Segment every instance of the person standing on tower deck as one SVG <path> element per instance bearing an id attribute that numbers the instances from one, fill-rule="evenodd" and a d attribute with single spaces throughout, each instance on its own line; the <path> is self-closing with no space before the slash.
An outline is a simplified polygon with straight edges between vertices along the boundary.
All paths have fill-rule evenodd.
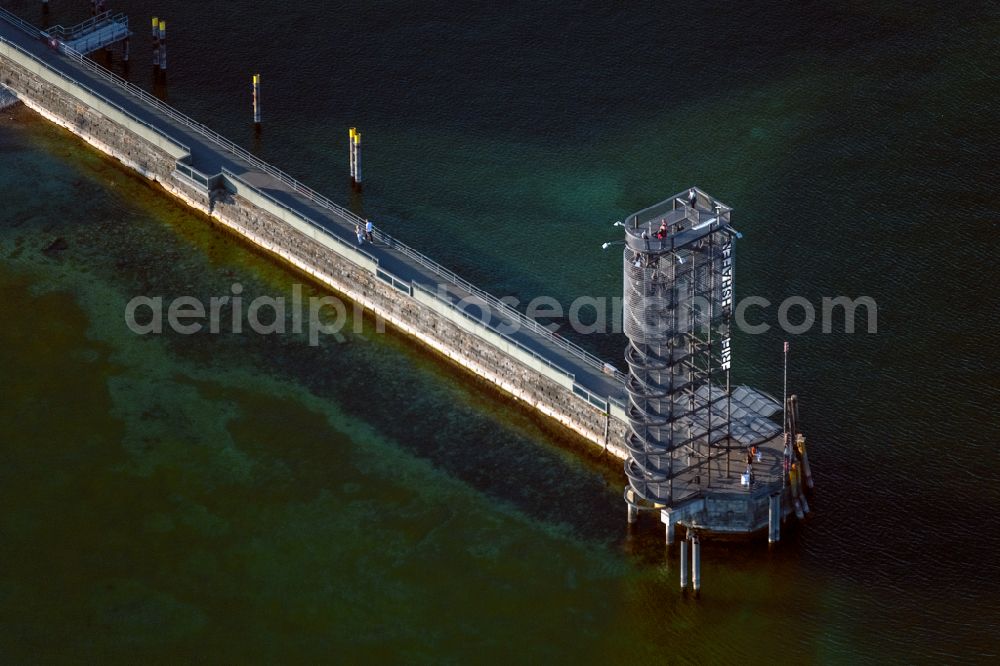
<path id="1" fill-rule="evenodd" d="M 697 193 L 695 189 L 691 188 L 688 194 L 688 203 L 691 208 L 694 209 L 696 205 L 697 201 Z"/>

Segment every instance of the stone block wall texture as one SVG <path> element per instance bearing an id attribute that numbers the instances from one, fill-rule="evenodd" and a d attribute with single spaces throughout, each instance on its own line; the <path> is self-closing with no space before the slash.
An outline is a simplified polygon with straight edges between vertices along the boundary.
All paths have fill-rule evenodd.
<path id="1" fill-rule="evenodd" d="M 475 374 L 486 379 L 539 412 L 555 420 L 615 456 L 624 459 L 627 452 L 624 445 L 627 424 L 602 412 L 547 376 L 542 375 L 376 277 L 373 273 L 341 256 L 298 231 L 285 222 L 224 188 L 206 192 L 175 174 L 175 157 L 84 103 L 61 86 L 46 81 L 9 58 L 0 56 L 0 81 L 16 92 L 25 104 L 146 177 L 158 182 L 169 192 L 212 218 L 217 222 L 317 279 Z"/>
<path id="2" fill-rule="evenodd" d="M 80 136 L 103 152 L 107 153 L 148 178 L 162 182 L 167 179 L 174 169 L 175 159 L 164 151 L 112 121 L 68 92 L 42 79 L 8 58 L 0 57 L 0 81 L 15 92 L 25 104 L 45 117 Z"/>

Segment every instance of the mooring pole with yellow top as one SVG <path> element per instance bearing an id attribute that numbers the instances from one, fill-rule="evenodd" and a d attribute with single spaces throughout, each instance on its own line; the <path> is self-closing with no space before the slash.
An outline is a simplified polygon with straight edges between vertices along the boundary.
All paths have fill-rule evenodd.
<path id="1" fill-rule="evenodd" d="M 161 74 L 165 75 L 167 68 L 166 28 L 166 21 L 161 19 L 158 26 L 159 32 L 160 54 L 160 68 Z"/>
<path id="2" fill-rule="evenodd" d="M 361 134 L 353 127 L 349 129 L 349 153 L 350 173 L 352 186 L 359 188 L 362 182 L 361 171 Z"/>
<path id="3" fill-rule="evenodd" d="M 158 18 L 154 16 L 152 20 L 153 57 L 153 63 L 154 69 L 159 67 L 159 22 Z"/>
<path id="4" fill-rule="evenodd" d="M 252 75 L 253 116 L 254 124 L 256 129 L 260 129 L 262 118 L 260 91 L 260 73 Z"/>
<path id="5" fill-rule="evenodd" d="M 353 136 L 354 144 L 354 182 L 356 186 L 360 187 L 362 182 L 362 170 L 361 166 L 362 162 L 361 157 L 361 132 L 355 131 Z"/>
<path id="6" fill-rule="evenodd" d="M 355 176 L 356 172 L 355 167 L 355 146 L 354 139 L 356 131 L 356 128 L 352 127 L 349 130 L 349 164 L 350 176 L 352 184 L 355 182 Z"/>

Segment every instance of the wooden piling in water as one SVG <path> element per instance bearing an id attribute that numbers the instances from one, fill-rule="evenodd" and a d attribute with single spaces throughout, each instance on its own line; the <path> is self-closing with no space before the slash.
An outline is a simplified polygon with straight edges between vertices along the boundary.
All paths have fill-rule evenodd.
<path id="1" fill-rule="evenodd" d="M 355 182 L 355 160 L 354 139 L 354 135 L 357 129 L 352 126 L 349 130 L 349 164 L 350 176 L 352 184 Z"/>
<path id="2" fill-rule="evenodd" d="M 357 186 L 360 186 L 362 182 L 361 155 L 361 136 L 360 132 L 355 131 L 354 136 L 354 181 Z"/>
<path id="3" fill-rule="evenodd" d="M 781 509 L 781 493 L 775 493 L 769 497 L 769 520 L 768 524 L 769 528 L 768 539 L 769 543 L 777 543 L 780 539 Z"/>
<path id="4" fill-rule="evenodd" d="M 153 51 L 153 62 L 154 70 L 158 69 L 159 65 L 159 22 L 158 18 L 154 16 L 152 19 L 152 29 Z"/>
<path id="5" fill-rule="evenodd" d="M 165 75 L 167 68 L 166 28 L 166 21 L 161 19 L 159 22 L 159 43 L 160 53 L 159 64 L 161 75 Z"/>
<path id="6" fill-rule="evenodd" d="M 679 546 L 680 552 L 680 587 L 683 592 L 688 586 L 688 549 L 689 543 L 687 539 L 681 541 Z"/>
<path id="7" fill-rule="evenodd" d="M 691 534 L 691 554 L 692 576 L 692 588 L 695 593 L 700 592 L 701 582 L 701 546 L 697 534 Z"/>
<path id="8" fill-rule="evenodd" d="M 252 76 L 252 88 L 253 110 L 253 119 L 255 126 L 255 128 L 260 129 L 262 118 L 262 114 L 260 94 L 260 74 L 258 73 Z"/>

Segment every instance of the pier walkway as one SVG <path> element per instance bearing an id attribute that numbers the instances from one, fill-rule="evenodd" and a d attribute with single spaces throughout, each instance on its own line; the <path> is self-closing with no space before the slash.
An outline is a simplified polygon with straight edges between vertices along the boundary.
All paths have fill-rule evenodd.
<path id="1" fill-rule="evenodd" d="M 109 46 L 129 37 L 128 19 L 124 13 L 113 14 L 109 11 L 105 11 L 77 25 L 67 28 L 58 25 L 46 30 L 43 34 L 60 42 L 63 49 L 85 55 Z"/>
<path id="2" fill-rule="evenodd" d="M 56 51 L 37 28 L 0 9 L 0 39 L 115 106 L 138 121 L 158 130 L 189 150 L 190 156 L 179 161 L 178 171 L 208 187 L 219 174 L 244 181 L 288 209 L 306 218 L 343 242 L 356 247 L 354 226 L 365 221 L 206 127 L 72 50 Z M 467 317 L 486 321 L 489 328 L 554 371 L 572 379 L 574 394 L 624 421 L 625 394 L 624 375 L 576 345 L 547 330 L 543 326 L 380 230 L 376 230 L 374 244 L 366 243 L 361 250 L 377 263 L 381 278 L 402 289 L 426 291 L 454 308 L 461 302 L 474 304 L 463 313 Z M 480 318 L 480 310 L 489 316 Z"/>

